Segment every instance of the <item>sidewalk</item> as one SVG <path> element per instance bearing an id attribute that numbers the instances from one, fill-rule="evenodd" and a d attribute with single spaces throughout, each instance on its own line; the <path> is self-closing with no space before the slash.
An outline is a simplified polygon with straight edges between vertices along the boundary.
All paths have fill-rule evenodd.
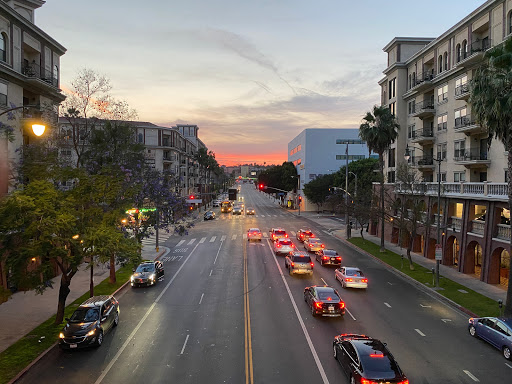
<path id="1" fill-rule="evenodd" d="M 57 309 L 59 288 L 60 284 L 60 275 L 52 279 L 53 288 L 47 288 L 42 295 L 36 294 L 35 291 L 17 292 L 12 295 L 8 301 L 0 304 L 0 353 L 36 327 L 51 317 L 55 315 Z M 70 292 L 66 300 L 66 304 L 70 304 L 85 293 L 89 291 L 90 277 L 90 270 L 87 268 L 88 264 L 82 264 L 77 272 L 71 281 Z M 94 267 L 94 279 L 95 285 L 109 277 L 109 269 L 104 265 Z M 143 246 L 142 253 L 142 258 L 148 260 L 153 260 L 160 256 L 164 251 L 161 246 L 160 251 L 157 253 L 154 246 Z"/>
<path id="2" fill-rule="evenodd" d="M 506 288 L 501 286 L 488 284 L 470 275 L 464 274 L 451 267 L 440 264 L 439 274 L 444 277 L 496 301 L 502 299 L 504 303 L 506 299 Z M 301 212 L 302 217 L 312 220 L 325 227 L 329 224 L 326 220 L 333 221 L 332 226 L 339 227 L 331 231 L 332 234 L 339 239 L 346 242 L 346 231 L 344 223 L 340 219 L 340 217 L 332 214 L 311 212 Z M 423 255 L 411 252 L 411 257 L 413 262 L 430 270 L 436 267 L 436 261 L 431 259 L 425 258 Z M 404 255 L 404 263 L 407 263 L 407 252 L 406 248 L 401 248 L 397 245 L 385 240 L 385 248 L 399 255 Z M 364 231 L 364 239 L 368 240 L 380 245 L 380 237 L 373 236 Z M 352 237 L 360 237 L 360 231 L 352 229 Z M 294 214 L 298 216 L 298 211 L 294 210 L 286 210 Z"/>

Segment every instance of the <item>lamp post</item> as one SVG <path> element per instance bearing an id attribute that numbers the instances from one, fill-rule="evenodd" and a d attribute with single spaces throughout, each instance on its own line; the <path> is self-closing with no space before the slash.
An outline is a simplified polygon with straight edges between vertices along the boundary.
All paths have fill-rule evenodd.
<path id="1" fill-rule="evenodd" d="M 436 253 L 435 258 L 436 262 L 435 275 L 435 286 L 439 288 L 439 278 L 440 260 L 442 260 L 443 254 L 443 248 L 441 242 L 441 236 L 440 213 L 441 209 L 440 205 L 441 187 L 441 162 L 443 159 L 441 156 L 441 152 L 437 152 L 437 158 L 432 157 L 434 161 L 437 161 L 438 165 L 438 176 L 437 205 L 437 234 Z M 407 162 L 410 158 L 410 152 L 408 144 L 407 144 L 404 156 L 404 158 Z M 418 149 L 423 152 L 422 148 L 414 147 L 412 148 Z M 438 254 L 438 249 L 441 251 Z"/>
<path id="2" fill-rule="evenodd" d="M 14 107 L 6 110 L 0 113 L 0 117 L 1 116 L 10 112 L 21 109 L 27 109 L 31 108 L 40 110 L 40 105 L 24 105 L 22 106 Z M 31 127 L 34 134 L 39 137 L 43 135 L 46 128 L 44 124 L 38 124 L 34 123 Z"/>
<path id="3" fill-rule="evenodd" d="M 355 182 L 354 199 L 354 203 L 355 205 L 355 200 L 357 197 L 357 174 L 351 171 L 347 172 L 355 177 Z M 357 231 L 357 220 L 355 220 L 355 224 L 356 228 L 355 228 Z"/>
<path id="4" fill-rule="evenodd" d="M 290 176 L 293 178 L 297 178 L 297 190 L 296 197 L 298 208 L 298 215 L 300 216 L 301 201 L 299 193 L 300 185 L 300 175 L 296 175 L 298 176 Z"/>

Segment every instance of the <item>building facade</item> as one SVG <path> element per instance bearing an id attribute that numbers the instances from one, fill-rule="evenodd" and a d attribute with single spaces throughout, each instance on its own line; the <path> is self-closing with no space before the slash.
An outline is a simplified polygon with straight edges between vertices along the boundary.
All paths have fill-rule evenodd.
<path id="1" fill-rule="evenodd" d="M 476 70 L 482 63 L 485 52 L 512 36 L 512 0 L 489 0 L 437 38 L 395 38 L 383 49 L 388 55 L 387 67 L 379 84 L 381 88 L 381 105 L 387 105 L 395 115 L 401 128 L 398 138 L 386 154 L 385 169 L 388 184 L 386 188 L 391 189 L 406 203 L 408 196 L 396 183 L 396 165 L 405 161 L 418 172 L 424 182 L 416 187 L 425 197 L 425 214 L 435 225 L 426 227 L 415 239 L 400 239 L 407 242 L 413 241 L 413 250 L 434 259 L 437 239 L 436 226 L 439 219 L 443 235 L 440 240 L 443 252 L 442 263 L 458 269 L 461 273 L 472 274 L 491 284 L 508 284 L 508 273 L 510 266 L 510 214 L 508 207 L 506 176 L 507 162 L 503 144 L 496 139 L 488 149 L 487 131 L 472 115 L 470 100 L 471 91 L 470 84 Z M 388 222 L 385 231 L 388 239 L 398 243 L 398 229 Z M 371 230 L 377 235 L 379 228 L 374 222 Z M 441 189 L 441 205 L 437 204 L 438 189 Z"/>
<path id="2" fill-rule="evenodd" d="M 298 195 L 302 197 L 300 204 L 301 210 L 310 211 L 315 211 L 318 209 L 317 205 L 309 202 L 302 192 L 304 185 L 321 175 L 337 172 L 340 168 L 353 161 L 376 156 L 375 154 L 369 155 L 369 151 L 366 144 L 343 144 L 347 140 L 359 140 L 359 129 L 338 129 L 308 128 L 303 131 L 288 143 L 288 161 L 295 165 L 299 179 L 297 183 L 298 187 Z M 294 205 L 298 204 L 297 197 L 295 197 Z"/>

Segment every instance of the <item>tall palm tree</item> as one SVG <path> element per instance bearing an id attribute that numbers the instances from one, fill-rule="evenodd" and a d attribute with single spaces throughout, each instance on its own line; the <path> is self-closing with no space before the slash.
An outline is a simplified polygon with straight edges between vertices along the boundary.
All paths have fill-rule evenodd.
<path id="1" fill-rule="evenodd" d="M 508 153 L 508 168 L 507 172 L 508 180 L 508 193 L 509 209 L 512 209 L 512 39 L 509 38 L 502 44 L 486 52 L 482 66 L 477 70 L 471 82 L 471 91 L 470 102 L 473 114 L 479 123 L 487 129 L 488 135 L 488 145 L 490 146 L 493 138 L 500 140 Z M 505 317 L 512 317 L 512 270 L 509 266 L 509 281 L 504 313 Z M 509 244 L 512 250 L 512 237 Z"/>
<path id="2" fill-rule="evenodd" d="M 385 251 L 384 240 L 384 153 L 397 138 L 400 127 L 390 109 L 386 106 L 374 106 L 373 112 L 367 112 L 359 129 L 359 137 L 366 142 L 370 152 L 372 151 L 378 154 L 379 158 L 379 163 L 381 175 L 380 186 L 380 200 L 381 222 L 381 251 Z"/>

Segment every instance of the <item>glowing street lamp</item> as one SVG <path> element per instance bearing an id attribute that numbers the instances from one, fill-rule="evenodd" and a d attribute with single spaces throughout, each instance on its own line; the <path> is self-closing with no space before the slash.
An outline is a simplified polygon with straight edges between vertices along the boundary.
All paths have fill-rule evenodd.
<path id="1" fill-rule="evenodd" d="M 31 126 L 32 130 L 35 135 L 39 137 L 43 135 L 45 131 L 46 127 L 45 125 L 39 123 L 33 123 Z M 39 110 L 40 109 L 40 105 L 24 105 L 22 106 L 14 107 L 6 110 L 0 113 L 0 116 L 19 109 L 31 108 Z"/>

